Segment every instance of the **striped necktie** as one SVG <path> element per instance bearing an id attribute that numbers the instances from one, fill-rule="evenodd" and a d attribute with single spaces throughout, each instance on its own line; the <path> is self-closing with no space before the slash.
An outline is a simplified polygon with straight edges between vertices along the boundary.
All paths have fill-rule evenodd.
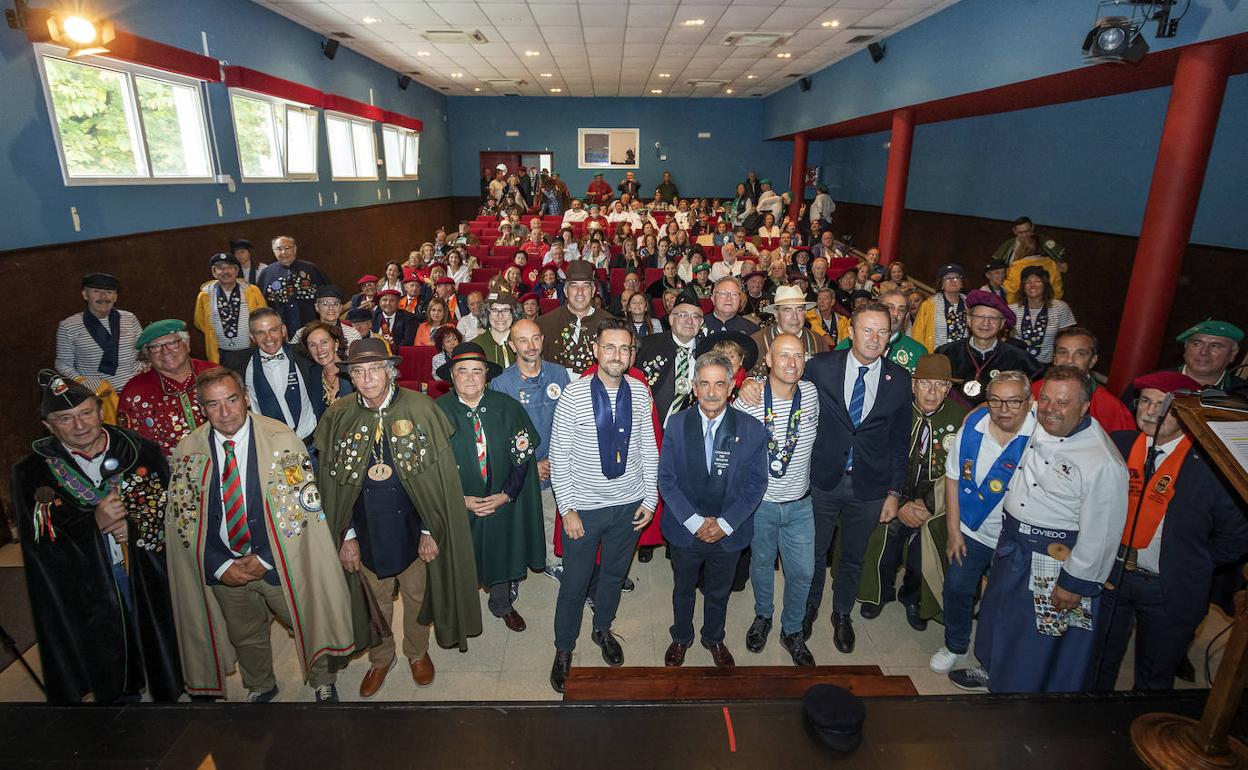
<path id="1" fill-rule="evenodd" d="M 474 425 L 474 432 L 478 462 L 481 477 L 483 482 L 488 482 L 487 443 L 478 411 L 474 409 L 470 413 L 473 419 Z"/>
<path id="2" fill-rule="evenodd" d="M 865 377 L 870 367 L 866 366 L 858 366 L 858 376 L 854 383 L 849 410 L 851 421 L 856 429 L 862 421 L 865 401 Z M 853 448 L 851 444 L 845 469 L 852 469 L 853 463 Z"/>
<path id="3" fill-rule="evenodd" d="M 231 550 L 242 555 L 250 554 L 251 546 L 244 497 L 235 451 L 235 441 L 225 439 L 225 466 L 222 481 L 223 496 L 227 528 L 227 536 Z"/>

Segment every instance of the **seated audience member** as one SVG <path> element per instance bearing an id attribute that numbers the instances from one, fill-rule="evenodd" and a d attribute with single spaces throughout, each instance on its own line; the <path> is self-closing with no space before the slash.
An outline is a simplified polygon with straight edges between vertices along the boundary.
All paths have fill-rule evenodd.
<path id="1" fill-rule="evenodd" d="M 656 334 L 663 332 L 663 326 L 659 320 L 651 317 L 651 300 L 648 295 L 639 291 L 634 291 L 629 297 L 624 307 L 624 317 L 632 326 L 636 337 L 640 339 L 650 334 Z"/>
<path id="2" fill-rule="evenodd" d="M 1019 302 L 1010 306 L 1016 318 L 1014 329 L 1016 336 L 1026 347 L 1029 354 L 1042 364 L 1053 363 L 1055 337 L 1061 329 L 1076 325 L 1076 319 L 1068 304 L 1059 299 L 1054 299 L 1047 272 L 1041 268 L 1032 266 L 1022 270 L 1022 295 Z"/>
<path id="3" fill-rule="evenodd" d="M 432 360 L 433 376 L 435 380 L 442 380 L 438 375 L 438 371 L 449 359 L 454 349 L 464 342 L 462 334 L 453 325 L 440 327 L 433 335 L 432 342 L 437 351 Z"/>
<path id="4" fill-rule="evenodd" d="M 663 273 L 661 277 L 650 284 L 646 291 L 650 298 L 659 299 L 669 290 L 680 291 L 687 282 L 678 275 L 678 264 L 674 261 L 669 261 L 662 266 Z"/>
<path id="5" fill-rule="evenodd" d="M 541 313 L 540 306 L 540 297 L 534 292 L 530 292 L 523 295 L 520 299 L 520 303 L 523 313 L 523 318 L 534 322 Z"/>
<path id="6" fill-rule="evenodd" d="M 427 299 L 422 289 L 427 288 L 423 286 L 421 281 L 414 268 L 405 267 L 402 295 L 398 304 L 398 309 L 409 313 L 418 318 L 423 315 L 423 306 Z"/>
<path id="7" fill-rule="evenodd" d="M 266 305 L 262 292 L 256 286 L 239 281 L 240 264 L 232 254 L 220 253 L 210 257 L 209 267 L 214 279 L 201 287 L 196 300 L 193 318 L 195 327 L 204 335 L 205 354 L 208 361 L 220 364 L 235 371 L 243 371 L 250 356 L 251 342 L 247 331 L 250 312 Z"/>
<path id="8" fill-rule="evenodd" d="M 519 306 L 514 295 L 508 292 L 491 292 L 483 302 L 482 312 L 486 314 L 487 324 L 485 330 L 474 340 L 484 353 L 486 360 L 503 368 L 509 367 L 514 362 L 514 352 L 508 344 L 511 327 L 520 313 Z"/>
<path id="9" fill-rule="evenodd" d="M 462 313 L 456 325 L 466 341 L 470 341 L 478 336 L 488 324 L 484 312 L 484 297 L 482 291 L 474 290 L 467 295 L 466 302 L 466 311 Z"/>
<path id="10" fill-rule="evenodd" d="M 741 282 L 738 278 L 727 276 L 715 282 L 711 296 L 713 301 L 713 312 L 705 318 L 704 322 L 708 335 L 723 330 L 737 331 L 750 336 L 759 329 L 758 325 L 742 317 L 740 313 L 743 303 L 743 294 Z"/>
<path id="11" fill-rule="evenodd" d="M 448 312 L 446 302 L 440 298 L 434 297 L 429 302 L 425 309 L 425 318 L 416 329 L 412 344 L 419 346 L 432 345 L 434 336 L 438 330 L 444 327 L 448 321 Z"/>
<path id="12" fill-rule="evenodd" d="M 378 290 L 377 296 L 378 308 L 374 315 L 373 331 L 375 335 L 386 341 L 393 349 L 399 346 L 412 345 L 418 322 L 411 313 L 398 309 L 400 293 L 392 289 Z"/>
<path id="13" fill-rule="evenodd" d="M 362 308 L 371 312 L 376 309 L 375 295 L 377 284 L 377 277 L 371 274 L 365 274 L 358 279 L 357 284 L 359 292 L 353 296 L 350 304 L 351 309 Z"/>
<path id="14" fill-rule="evenodd" d="M 975 290 L 966 296 L 965 304 L 970 335 L 967 339 L 949 342 L 936 350 L 945 355 L 952 361 L 954 375 L 963 381 L 960 387 L 960 398 L 972 406 L 980 405 L 986 397 L 986 387 L 994 371 L 1014 370 L 1021 371 L 1031 377 L 1037 377 L 1044 369 L 1029 353 L 1022 343 L 1006 336 L 1006 330 L 1014 326 L 1014 312 L 992 293 Z"/>
<path id="15" fill-rule="evenodd" d="M 1231 368 L 1237 356 L 1244 334 L 1240 328 L 1231 323 L 1209 319 L 1193 326 L 1175 338 L 1184 345 L 1183 364 L 1178 370 L 1195 380 L 1201 388 L 1210 387 L 1243 394 L 1248 381 L 1232 372 Z"/>

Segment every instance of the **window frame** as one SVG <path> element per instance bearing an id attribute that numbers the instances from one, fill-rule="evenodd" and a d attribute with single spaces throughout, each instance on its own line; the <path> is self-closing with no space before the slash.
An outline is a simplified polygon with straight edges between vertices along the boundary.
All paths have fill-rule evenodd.
<path id="1" fill-rule="evenodd" d="M 382 139 L 383 161 L 385 165 L 387 180 L 398 181 L 418 181 L 420 177 L 420 158 L 419 153 L 421 132 L 408 128 L 389 123 L 382 123 Z M 397 134 L 400 144 L 400 156 L 399 165 L 402 173 L 398 175 L 390 174 L 388 149 L 386 148 L 385 139 L 387 131 Z M 416 161 L 414 173 L 410 174 L 406 173 L 406 144 L 409 138 L 414 138 L 416 149 Z"/>
<path id="2" fill-rule="evenodd" d="M 600 170 L 611 169 L 636 170 L 640 168 L 641 144 L 641 128 L 625 128 L 578 128 L 578 149 L 577 159 L 578 169 L 595 169 Z M 630 133 L 635 144 L 634 162 L 630 164 L 622 163 L 611 163 L 610 157 L 613 135 L 626 132 Z M 585 138 L 589 134 L 608 134 L 608 159 L 607 163 L 590 162 L 586 160 Z"/>
<path id="3" fill-rule="evenodd" d="M 199 79 L 104 56 L 69 57 L 67 48 L 47 43 L 34 43 L 33 48 L 63 182 L 66 187 L 91 186 L 215 184 L 220 170 L 218 165 L 206 98 L 205 82 Z M 48 57 L 72 64 L 80 64 L 121 74 L 125 77 L 125 88 L 133 114 L 126 114 L 127 122 L 137 134 L 131 137 L 132 143 L 138 140 L 137 155 L 144 176 L 74 176 L 70 174 L 46 65 Z M 209 176 L 156 176 L 153 170 L 150 145 L 141 102 L 135 80 L 139 77 L 176 86 L 195 88 L 204 152 L 209 168 Z"/>
<path id="4" fill-rule="evenodd" d="M 376 182 L 381 180 L 378 163 L 378 140 L 376 128 L 378 121 L 339 111 L 325 110 L 324 114 L 326 125 L 325 133 L 327 146 L 330 156 L 330 169 L 331 181 L 338 182 Z M 337 176 L 334 171 L 333 144 L 330 138 L 329 120 L 341 120 L 347 123 L 348 130 L 347 134 L 351 141 L 351 162 L 353 170 L 358 173 L 360 169 L 356 168 L 357 152 L 355 146 L 355 128 L 357 124 L 367 124 L 372 138 L 372 176 Z M 379 159 L 384 163 L 384 157 Z"/>
<path id="5" fill-rule="evenodd" d="M 320 109 L 308 104 L 245 88 L 232 86 L 227 89 L 231 120 L 231 128 L 234 136 L 240 182 L 250 184 L 305 182 L 319 182 L 320 166 L 319 145 L 321 128 L 320 123 Z M 248 176 L 244 167 L 234 99 L 235 95 L 254 101 L 263 102 L 269 105 L 271 116 L 276 126 L 276 108 L 283 108 L 287 114 L 283 116 L 283 135 L 274 137 L 278 142 L 277 150 L 283 174 L 279 176 Z M 292 173 L 290 169 L 289 150 L 289 114 L 292 110 L 310 115 L 315 132 L 312 142 L 315 169 L 312 173 L 302 172 Z"/>

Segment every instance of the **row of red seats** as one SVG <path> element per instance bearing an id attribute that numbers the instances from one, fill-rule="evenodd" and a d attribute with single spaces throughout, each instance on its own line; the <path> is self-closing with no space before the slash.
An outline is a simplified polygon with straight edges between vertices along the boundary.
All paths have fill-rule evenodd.
<path id="1" fill-rule="evenodd" d="M 509 264 L 519 247 L 513 246 L 501 246 L 483 243 L 475 246 L 468 246 L 467 250 L 470 255 L 477 258 L 478 262 L 484 266 L 483 260 L 492 257 L 500 257 L 504 258 L 502 265 Z M 718 261 L 722 256 L 722 246 L 702 246 L 710 262 Z M 756 246 L 761 249 L 772 250 L 779 247 L 779 239 L 757 239 Z M 620 255 L 623 247 L 616 245 L 611 245 L 610 252 L 614 255 Z M 531 260 L 536 255 L 526 250 Z"/>

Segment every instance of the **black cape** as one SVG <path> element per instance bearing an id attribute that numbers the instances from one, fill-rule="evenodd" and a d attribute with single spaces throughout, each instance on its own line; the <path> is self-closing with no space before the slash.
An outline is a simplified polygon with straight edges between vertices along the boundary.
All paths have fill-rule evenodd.
<path id="1" fill-rule="evenodd" d="M 147 689 L 154 701 L 174 702 L 184 690 L 165 565 L 164 512 L 169 469 L 158 445 L 128 430 L 106 426 L 110 440 L 107 457 L 116 459 L 129 518 L 129 561 L 132 607 L 126 607 L 114 578 L 111 555 L 95 520 L 90 495 L 104 496 L 93 487 L 77 492 L 54 472 L 54 466 L 79 470 L 60 442 L 50 435 L 32 443 L 33 452 L 13 467 L 12 504 L 19 531 L 32 610 L 49 703 L 79 703 L 89 692 L 97 703 L 111 703 L 121 695 Z M 45 507 L 54 537 L 43 526 L 36 537 L 35 509 Z"/>

